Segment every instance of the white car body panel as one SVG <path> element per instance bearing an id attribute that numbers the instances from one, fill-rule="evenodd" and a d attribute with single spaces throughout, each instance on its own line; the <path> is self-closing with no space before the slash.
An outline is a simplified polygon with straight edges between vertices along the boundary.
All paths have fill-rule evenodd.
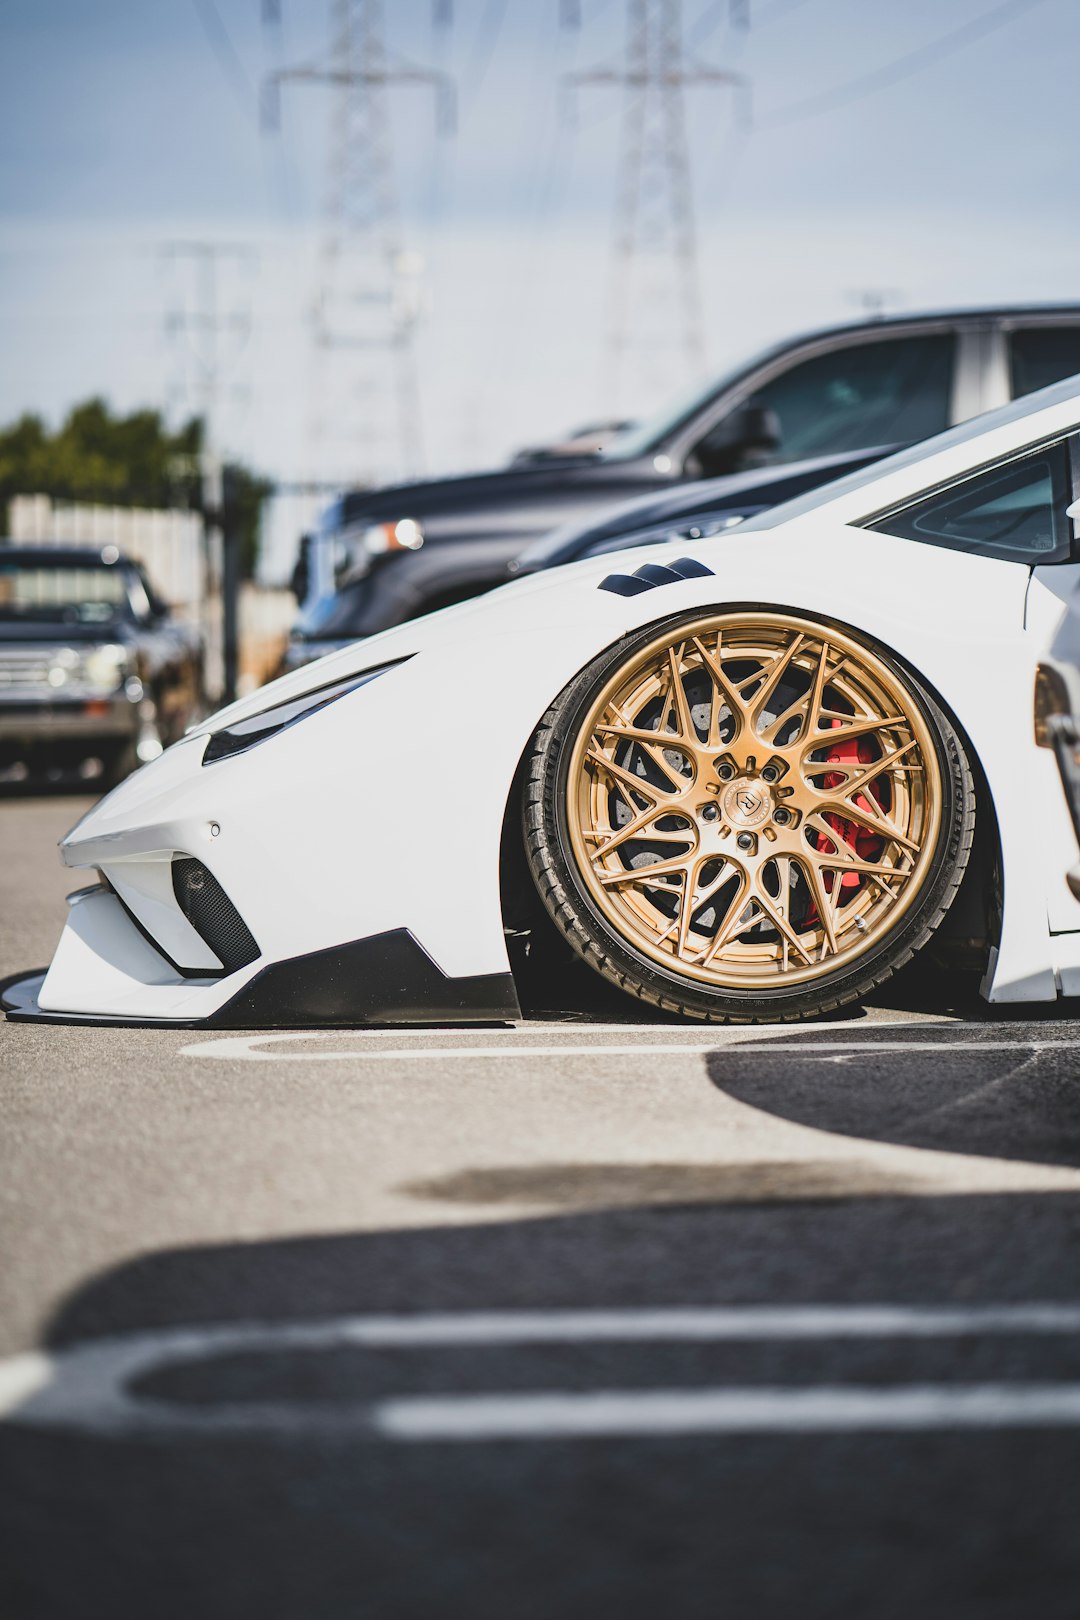
<path id="1" fill-rule="evenodd" d="M 985 433 L 962 428 L 880 465 L 840 492 L 772 527 L 729 531 L 692 549 L 713 574 L 622 597 L 597 587 L 605 576 L 686 553 L 685 543 L 601 557 L 531 578 L 371 639 L 296 671 L 218 714 L 104 798 L 63 840 L 63 860 L 74 869 L 100 869 L 113 888 L 79 895 L 37 1001 L 42 1014 L 194 1021 L 213 1018 L 269 966 L 404 928 L 450 981 L 509 974 L 498 867 L 502 828 L 519 762 L 543 713 L 579 670 L 629 632 L 688 610 L 761 604 L 834 619 L 872 638 L 913 668 L 960 723 L 989 786 L 1001 841 L 1004 914 L 983 989 L 991 1001 L 1038 1001 L 1080 991 L 1080 908 L 1060 879 L 1076 850 L 1051 755 L 1033 743 L 1032 696 L 1035 665 L 1058 627 L 1075 564 L 1040 569 L 916 543 L 852 525 L 874 512 L 1080 422 L 1080 380 L 990 417 Z M 192 979 L 179 970 L 212 972 L 219 963 L 171 897 L 170 862 L 177 852 L 202 860 L 239 910 L 262 954 L 239 972 Z M 206 735 L 297 695 L 397 659 L 396 667 L 250 750 L 203 766 Z M 141 934 L 117 897 L 178 965 L 174 968 Z"/>

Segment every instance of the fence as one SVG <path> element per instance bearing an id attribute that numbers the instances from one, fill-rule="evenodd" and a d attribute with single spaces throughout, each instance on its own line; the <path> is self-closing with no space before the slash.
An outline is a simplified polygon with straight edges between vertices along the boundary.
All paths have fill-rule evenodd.
<path id="1" fill-rule="evenodd" d="M 122 552 L 144 565 L 159 595 L 193 619 L 201 618 L 207 591 L 206 567 L 202 537 L 202 520 L 198 514 L 182 511 L 111 507 L 81 503 L 59 504 L 44 495 L 19 495 L 10 500 L 8 512 L 9 539 L 14 543 L 115 545 Z"/>
<path id="2" fill-rule="evenodd" d="M 158 593 L 185 618 L 202 627 L 207 655 L 207 689 L 214 700 L 221 691 L 221 603 L 208 567 L 201 517 L 185 511 L 109 507 L 82 503 L 55 503 L 45 495 L 19 495 L 9 502 L 9 539 L 12 543 L 65 545 L 70 544 L 112 545 L 145 567 Z M 266 589 L 247 583 L 241 587 L 239 605 L 240 693 L 252 690 L 275 673 L 297 607 L 289 591 Z"/>

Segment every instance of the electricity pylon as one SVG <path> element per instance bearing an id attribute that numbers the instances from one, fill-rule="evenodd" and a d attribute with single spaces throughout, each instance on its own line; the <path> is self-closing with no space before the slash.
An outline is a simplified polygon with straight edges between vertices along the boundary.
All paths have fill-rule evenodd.
<path id="1" fill-rule="evenodd" d="M 423 452 L 419 389 L 414 338 L 421 307 L 419 259 L 403 248 L 387 92 L 395 85 L 420 85 L 437 91 L 442 126 L 453 123 L 452 87 L 448 76 L 387 56 L 381 0 L 334 0 L 331 49 L 328 60 L 281 69 L 268 77 L 264 89 L 264 122 L 276 126 L 279 87 L 286 82 L 326 85 L 334 90 L 325 225 L 318 289 L 313 308 L 313 337 L 316 350 L 328 363 L 314 385 L 313 440 L 346 443 L 340 471 L 349 479 L 383 482 L 394 476 L 413 476 L 423 469 Z"/>
<path id="2" fill-rule="evenodd" d="M 736 90 L 738 116 L 747 117 L 749 81 L 742 75 L 697 61 L 684 46 L 681 0 L 628 0 L 625 60 L 618 68 L 597 68 L 568 76 L 576 87 L 617 86 L 623 89 L 621 153 L 614 222 L 606 347 L 605 407 L 618 415 L 628 349 L 661 349 L 664 359 L 659 370 L 669 373 L 673 347 L 695 375 L 703 365 L 705 338 L 683 93 L 687 88 L 724 86 Z M 635 272 L 646 267 L 652 272 L 652 285 L 639 289 Z"/>

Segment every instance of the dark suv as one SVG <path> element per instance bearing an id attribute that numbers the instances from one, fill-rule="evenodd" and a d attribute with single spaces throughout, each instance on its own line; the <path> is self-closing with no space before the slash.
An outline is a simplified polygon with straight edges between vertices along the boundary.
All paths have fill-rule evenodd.
<path id="1" fill-rule="evenodd" d="M 345 494 L 329 515 L 307 609 L 348 576 L 358 636 L 372 634 L 403 620 L 475 595 L 507 579 L 507 564 L 543 535 L 560 525 L 587 522 L 615 503 L 671 488 L 678 480 L 725 479 L 771 463 L 791 463 L 913 442 L 1080 370 L 1080 304 L 1049 308 L 1015 308 L 895 318 L 834 328 L 786 341 L 655 419 L 618 435 L 597 452 L 519 460 L 509 469 Z"/>

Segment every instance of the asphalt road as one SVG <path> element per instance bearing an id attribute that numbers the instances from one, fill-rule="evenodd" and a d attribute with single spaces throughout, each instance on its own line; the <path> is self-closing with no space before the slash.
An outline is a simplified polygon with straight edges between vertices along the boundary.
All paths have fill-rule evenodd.
<path id="1" fill-rule="evenodd" d="M 965 984 L 908 976 L 878 1005 L 841 1021 L 777 1030 L 692 1029 L 590 998 L 512 1029 L 266 1036 L 4 1025 L 0 1030 L 0 1615 L 23 1617 L 371 1617 L 784 1616 L 1076 1616 L 1080 1609 L 1080 1068 L 1072 1008 L 1017 1019 L 988 1015 Z M 52 846 L 86 802 L 61 797 L 0 802 L 0 977 L 45 963 L 60 929 L 67 886 Z"/>

